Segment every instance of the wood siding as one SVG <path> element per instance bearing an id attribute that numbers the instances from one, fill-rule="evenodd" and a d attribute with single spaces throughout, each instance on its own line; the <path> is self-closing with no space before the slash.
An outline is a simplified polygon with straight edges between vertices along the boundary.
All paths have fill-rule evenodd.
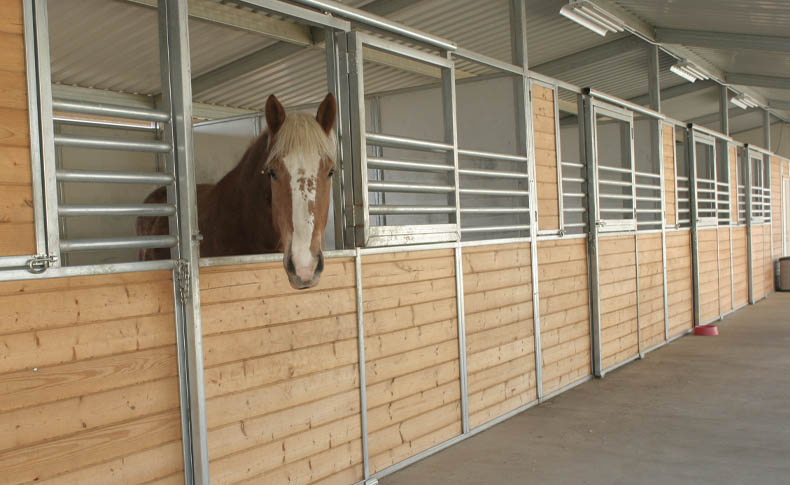
<path id="1" fill-rule="evenodd" d="M 281 263 L 255 264 L 201 269 L 201 300 L 205 377 L 206 408 L 211 481 L 218 484 L 235 482 L 268 483 L 352 483 L 362 478 L 362 469 L 356 303 L 354 262 L 350 259 L 327 259 L 319 287 L 302 291 L 291 290 Z"/>
<path id="2" fill-rule="evenodd" d="M 667 282 L 669 318 L 669 334 L 670 338 L 677 336 L 693 327 L 693 303 L 692 280 L 691 243 L 689 230 L 667 232 L 666 237 L 667 251 Z"/>
<path id="3" fill-rule="evenodd" d="M 641 346 L 643 350 L 648 349 L 665 341 L 664 292 L 663 260 L 662 249 L 662 234 L 652 233 L 650 234 L 638 234 L 639 268 L 639 311 Z"/>
<path id="4" fill-rule="evenodd" d="M 3 47 L 0 57 L 0 256 L 35 254 L 34 215 L 33 211 L 29 127 L 22 4 L 22 0 L 8 0 L 0 3 L 0 43 Z"/>
<path id="5" fill-rule="evenodd" d="M 763 235 L 762 225 L 753 225 L 751 233 L 752 244 L 751 248 L 752 280 L 752 292 L 754 300 L 760 299 L 765 293 L 764 287 L 765 285 L 765 278 L 764 274 L 765 268 L 765 257 L 763 253 L 763 244 L 764 240 Z"/>
<path id="6" fill-rule="evenodd" d="M 603 237 L 599 239 L 599 285 L 601 322 L 602 368 L 606 369 L 638 354 L 637 294 L 636 289 L 636 252 L 634 235 L 627 236 Z"/>
<path id="7" fill-rule="evenodd" d="M 764 224 L 762 228 L 763 234 L 763 292 L 762 296 L 766 296 L 775 290 L 774 268 L 771 243 L 772 243 L 772 224 Z"/>
<path id="8" fill-rule="evenodd" d="M 665 222 L 667 226 L 673 226 L 677 223 L 676 214 L 675 172 L 675 162 L 674 155 L 675 141 L 674 126 L 665 124 L 662 129 L 663 147 L 664 177 L 665 207 Z"/>
<path id="9" fill-rule="evenodd" d="M 718 228 L 719 254 L 719 283 L 720 309 L 722 313 L 729 312 L 733 307 L 732 294 L 733 290 L 732 285 L 730 243 L 730 229 L 726 227 Z"/>
<path id="10" fill-rule="evenodd" d="M 534 334 L 530 254 L 530 243 L 506 245 L 469 247 L 463 249 L 465 316 L 470 427 L 474 428 L 537 399 L 536 386 Z"/>
<path id="11" fill-rule="evenodd" d="M 591 374 L 591 350 L 589 308 L 587 249 L 586 238 L 538 242 L 539 279 L 543 393 L 548 394 L 573 383 Z"/>
<path id="12" fill-rule="evenodd" d="M 733 304 L 735 308 L 748 304 L 748 265 L 747 231 L 745 226 L 734 226 L 732 230 L 733 267 L 734 300 Z"/>
<path id="13" fill-rule="evenodd" d="M 771 157 L 771 212 L 772 232 L 771 271 L 773 275 L 774 267 L 773 263 L 782 255 L 782 164 L 782 160 L 777 157 Z M 771 288 L 773 292 L 774 286 L 772 282 Z"/>
<path id="14" fill-rule="evenodd" d="M 454 253 L 451 249 L 366 256 L 362 259 L 369 445 L 371 473 L 379 471 L 460 434 L 461 424 L 459 353 Z"/>
<path id="15" fill-rule="evenodd" d="M 720 315 L 719 308 L 719 271 L 718 266 L 719 262 L 718 249 L 718 229 L 699 229 L 697 235 L 698 246 L 697 244 L 700 297 L 699 309 L 700 313 L 700 324 L 705 324 L 716 318 Z"/>
<path id="16" fill-rule="evenodd" d="M 169 271 L 7 282 L 0 284 L 0 482 L 7 484 L 29 483 L 66 484 L 101 483 L 138 483 L 161 479 L 183 481 L 183 463 L 177 358 L 173 309 L 173 287 Z"/>
<path id="17" fill-rule="evenodd" d="M 554 90 L 532 83 L 532 92 L 533 124 L 535 144 L 537 194 L 538 200 L 538 224 L 540 230 L 559 230 L 558 180 L 557 162 L 555 112 L 554 107 Z"/>

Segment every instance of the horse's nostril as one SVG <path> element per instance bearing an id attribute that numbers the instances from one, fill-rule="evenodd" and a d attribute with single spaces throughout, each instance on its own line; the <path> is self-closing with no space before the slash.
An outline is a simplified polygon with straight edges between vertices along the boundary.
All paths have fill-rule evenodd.
<path id="1" fill-rule="evenodd" d="M 317 266 L 315 272 L 317 274 L 319 274 L 323 271 L 324 267 L 324 258 L 322 253 L 319 253 Z"/>
<path id="2" fill-rule="evenodd" d="M 295 274 L 296 272 L 295 266 L 293 262 L 292 258 L 288 257 L 286 264 L 286 270 L 290 273 Z"/>

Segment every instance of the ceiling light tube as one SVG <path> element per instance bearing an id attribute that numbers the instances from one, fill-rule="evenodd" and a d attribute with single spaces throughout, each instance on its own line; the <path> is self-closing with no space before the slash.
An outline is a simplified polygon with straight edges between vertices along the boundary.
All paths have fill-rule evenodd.
<path id="1" fill-rule="evenodd" d="M 741 100 L 740 97 L 741 96 L 737 96 L 732 98 L 729 100 L 733 103 L 732 104 L 744 110 L 748 108 L 748 105 Z"/>
<path id="2" fill-rule="evenodd" d="M 692 83 L 696 82 L 696 77 L 686 71 L 676 64 L 670 67 L 670 71 Z"/>
<path id="3" fill-rule="evenodd" d="M 597 10 L 596 8 L 589 4 L 582 4 L 579 8 L 579 13 L 589 16 L 592 19 L 606 26 L 610 31 L 617 32 L 622 32 L 624 29 L 622 22 L 618 19 L 613 17 L 602 11 Z"/>
<path id="4" fill-rule="evenodd" d="M 588 18 L 581 15 L 569 5 L 565 5 L 560 9 L 560 14 L 569 19 L 591 30 L 599 35 L 603 36 L 607 33 L 607 29 L 589 20 Z"/>

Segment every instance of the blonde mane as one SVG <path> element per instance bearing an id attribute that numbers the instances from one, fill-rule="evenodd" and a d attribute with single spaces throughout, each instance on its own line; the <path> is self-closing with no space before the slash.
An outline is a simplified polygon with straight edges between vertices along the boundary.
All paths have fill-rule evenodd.
<path id="1" fill-rule="evenodd" d="M 274 142 L 270 148 L 266 165 L 276 158 L 284 158 L 287 154 L 299 151 L 317 155 L 321 160 L 328 159 L 334 160 L 336 156 L 336 143 L 333 131 L 327 136 L 313 115 L 302 112 L 295 112 L 287 115 L 282 125 L 274 138 Z"/>

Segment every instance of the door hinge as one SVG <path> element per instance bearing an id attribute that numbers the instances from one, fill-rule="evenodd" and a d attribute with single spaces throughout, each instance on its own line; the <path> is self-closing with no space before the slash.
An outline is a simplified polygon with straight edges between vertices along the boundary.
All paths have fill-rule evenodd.
<path id="1" fill-rule="evenodd" d="M 50 265 L 58 261 L 58 257 L 55 255 L 36 255 L 27 261 L 26 265 L 29 272 L 34 274 L 38 274 L 42 273 L 48 269 Z"/>
<path id="2" fill-rule="evenodd" d="M 190 297 L 190 266 L 188 261 L 184 260 L 178 260 L 176 264 L 176 276 L 178 280 L 179 296 L 181 303 L 185 303 Z"/>

